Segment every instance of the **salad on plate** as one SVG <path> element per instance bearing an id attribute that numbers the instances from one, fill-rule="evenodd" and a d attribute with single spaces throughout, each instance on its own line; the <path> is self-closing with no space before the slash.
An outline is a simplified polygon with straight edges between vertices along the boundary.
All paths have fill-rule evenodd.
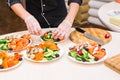
<path id="1" fill-rule="evenodd" d="M 9 51 L 7 50 L 12 51 L 19 51 L 23 49 L 30 44 L 31 40 L 30 41 L 30 37 L 31 39 L 30 34 L 25 34 L 21 36 L 19 35 L 15 35 L 7 36 L 4 38 L 0 39 L 0 52 L 1 50 L 4 51 Z"/>
<path id="2" fill-rule="evenodd" d="M 23 59 L 22 57 L 23 55 L 19 53 L 10 52 L 6 51 L 5 53 L 5 51 L 1 51 L 0 54 L 0 71 L 3 71 L 11 69 L 16 67 L 22 63 Z"/>
<path id="3" fill-rule="evenodd" d="M 68 53 L 68 57 L 73 60 L 80 63 L 89 64 L 101 62 L 106 59 L 107 55 L 106 51 L 103 47 L 102 49 L 102 46 L 96 43 L 92 43 L 87 42 L 83 43 L 82 43 L 74 46 L 70 48 Z"/>
<path id="4" fill-rule="evenodd" d="M 44 33 L 42 37 L 41 35 L 42 40 L 44 41 L 48 41 L 59 42 L 64 40 L 64 38 L 60 38 L 56 39 L 52 37 L 52 33 L 53 35 L 52 31 L 48 31 Z"/>
<path id="5" fill-rule="evenodd" d="M 62 54 L 60 53 L 60 49 L 57 44 L 51 41 L 46 41 L 37 45 L 32 45 L 27 48 L 25 54 L 25 58 L 28 60 L 35 62 L 47 62 L 58 59 Z"/>

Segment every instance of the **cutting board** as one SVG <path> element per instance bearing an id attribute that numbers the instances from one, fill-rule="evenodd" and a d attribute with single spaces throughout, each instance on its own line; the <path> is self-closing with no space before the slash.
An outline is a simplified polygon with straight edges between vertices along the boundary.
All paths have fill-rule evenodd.
<path id="1" fill-rule="evenodd" d="M 117 55 L 116 55 L 105 60 L 104 63 L 106 66 L 115 71 L 119 73 L 120 75 L 120 54 L 119 54 Z"/>
<path id="2" fill-rule="evenodd" d="M 105 44 L 111 41 L 112 37 L 112 35 L 106 30 L 102 28 L 94 27 L 83 27 L 85 28 L 81 28 L 83 29 L 90 34 L 102 40 L 103 40 L 104 44 Z M 71 32 L 70 36 L 70 40 L 74 42 L 75 43 L 89 42 L 94 42 L 96 41 L 94 41 L 90 39 L 89 39 L 83 35 L 84 34 L 79 32 L 75 30 Z M 109 34 L 111 36 L 109 38 L 105 38 L 105 34 Z M 96 42 L 96 43 L 97 43 L 98 42 Z"/>

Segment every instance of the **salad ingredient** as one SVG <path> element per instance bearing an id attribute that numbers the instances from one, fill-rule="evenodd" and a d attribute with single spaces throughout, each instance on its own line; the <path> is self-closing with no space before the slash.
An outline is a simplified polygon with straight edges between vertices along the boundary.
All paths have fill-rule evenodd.
<path id="1" fill-rule="evenodd" d="M 0 50 L 12 50 L 16 51 L 17 49 L 17 51 L 22 49 L 28 45 L 30 40 L 30 35 L 29 34 L 25 34 L 21 37 L 19 37 L 16 35 L 17 36 L 13 35 L 4 37 L 6 38 L 0 39 Z"/>
<path id="2" fill-rule="evenodd" d="M 45 33 L 44 34 L 42 37 L 43 41 L 49 41 L 58 42 L 64 40 L 64 39 L 65 38 L 61 37 L 57 39 L 53 38 L 52 35 L 52 31 L 49 31 Z"/>
<path id="3" fill-rule="evenodd" d="M 28 47 L 27 52 L 27 57 L 33 60 L 37 61 L 44 60 L 49 60 L 47 61 L 52 60 L 56 58 L 60 56 L 59 55 L 58 53 L 60 49 L 59 48 L 56 43 L 55 43 L 51 41 L 46 41 L 43 43 L 38 44 L 40 45 L 30 46 Z"/>
<path id="4" fill-rule="evenodd" d="M 70 50 L 68 54 L 69 56 L 79 61 L 86 62 L 94 62 L 99 60 L 103 58 L 106 54 L 106 52 L 104 48 L 101 48 L 101 45 L 94 43 L 96 44 L 91 43 L 93 44 L 87 42 L 85 43 L 79 44 L 75 46 L 72 48 L 70 48 Z"/>
<path id="5" fill-rule="evenodd" d="M 105 34 L 105 38 L 109 38 L 110 36 L 110 34 Z"/>
<path id="6" fill-rule="evenodd" d="M 0 39 L 0 50 L 9 50 L 8 44 L 10 43 L 10 40 L 4 39 Z"/>
<path id="7" fill-rule="evenodd" d="M 82 55 L 82 52 L 81 51 L 77 51 L 78 54 L 81 55 Z"/>
<path id="8" fill-rule="evenodd" d="M 2 65 L 0 65 L 0 69 L 3 69 Z"/>
<path id="9" fill-rule="evenodd" d="M 24 48 L 29 44 L 30 40 L 30 34 L 25 34 L 20 38 L 13 38 L 9 44 L 8 45 L 9 48 L 15 51 L 18 51 Z"/>
<path id="10" fill-rule="evenodd" d="M 14 66 L 20 62 L 21 61 L 23 60 L 21 59 L 22 60 L 18 60 L 23 57 L 22 56 L 22 55 L 18 53 L 15 53 L 3 52 L 4 51 L 0 52 L 0 62 L 1 62 L 0 66 L 1 68 L 0 69 L 3 69 L 8 68 Z"/>
<path id="11" fill-rule="evenodd" d="M 95 57 L 99 59 L 103 58 L 106 54 L 105 50 L 101 50 L 99 51 L 93 55 Z"/>
<path id="12" fill-rule="evenodd" d="M 34 58 L 34 60 L 38 61 L 39 60 L 43 59 L 44 55 L 42 52 L 38 52 L 38 54 L 37 52 Z"/>

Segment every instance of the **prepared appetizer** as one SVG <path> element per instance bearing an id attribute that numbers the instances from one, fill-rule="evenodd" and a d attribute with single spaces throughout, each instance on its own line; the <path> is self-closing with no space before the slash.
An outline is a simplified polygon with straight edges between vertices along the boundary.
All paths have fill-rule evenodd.
<path id="1" fill-rule="evenodd" d="M 1 39 L 0 40 L 0 50 L 6 50 L 17 51 L 21 50 L 27 46 L 30 42 L 30 34 L 25 34 L 21 36 L 14 35 L 10 36 L 6 36 L 5 38 Z"/>
<path id="2" fill-rule="evenodd" d="M 15 53 L 7 52 L 1 51 L 0 54 L 0 71 L 10 69 L 17 65 L 23 60 L 22 55 L 23 54 Z"/>
<path id="3" fill-rule="evenodd" d="M 54 39 L 52 36 L 52 31 L 47 31 L 49 32 L 45 32 L 43 36 L 41 37 L 43 41 L 49 41 L 58 42 L 64 40 L 63 36 L 62 38 Z"/>
<path id="4" fill-rule="evenodd" d="M 60 50 L 56 43 L 55 43 L 51 41 L 46 41 L 43 43 L 41 43 L 38 45 L 29 46 L 26 52 L 26 58 L 33 61 L 38 62 L 42 62 L 43 61 L 44 62 L 53 60 L 59 57 L 60 56 L 59 53 Z"/>
<path id="5" fill-rule="evenodd" d="M 87 43 L 78 44 L 78 45 L 73 47 L 68 50 L 70 50 L 68 54 L 69 57 L 73 58 L 77 61 L 90 63 L 94 63 L 98 62 L 103 59 L 106 55 L 106 53 L 105 49 L 101 47 L 101 45 L 95 43 L 91 43 L 85 42 Z"/>

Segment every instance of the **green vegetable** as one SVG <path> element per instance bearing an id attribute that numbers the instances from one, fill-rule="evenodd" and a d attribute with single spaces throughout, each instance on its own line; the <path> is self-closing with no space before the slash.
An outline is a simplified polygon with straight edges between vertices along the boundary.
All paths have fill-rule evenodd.
<path id="1" fill-rule="evenodd" d="M 78 51 L 72 51 L 68 53 L 68 55 L 74 58 L 79 61 L 88 62 L 93 62 L 95 58 L 94 59 L 94 55 L 93 57 L 89 52 L 84 49 L 82 49 L 82 55 L 80 55 L 76 52 Z"/>
<path id="2" fill-rule="evenodd" d="M 84 49 L 82 49 L 82 52 L 84 56 L 84 59 L 88 62 L 93 62 L 94 61 L 94 57 L 87 51 Z"/>
<path id="3" fill-rule="evenodd" d="M 88 58 L 88 54 L 90 54 L 84 49 L 82 49 L 82 52 L 84 56 L 84 58 Z"/>
<path id="4" fill-rule="evenodd" d="M 45 58 L 48 60 L 52 60 L 54 58 L 51 56 Z"/>
<path id="5" fill-rule="evenodd" d="M 11 40 L 4 39 L 0 39 L 0 43 L 9 43 L 10 41 Z"/>
<path id="6" fill-rule="evenodd" d="M 71 51 L 70 53 L 69 51 L 69 56 L 74 57 L 74 58 L 78 55 L 76 51 Z"/>
<path id="7" fill-rule="evenodd" d="M 6 39 L 0 39 L 0 50 L 8 50 L 9 48 L 8 47 L 9 42 L 10 44 L 10 40 Z"/>
<path id="8" fill-rule="evenodd" d="M 56 39 L 52 38 L 52 32 L 50 32 L 46 33 L 49 35 L 45 36 L 42 37 L 43 41 L 48 41 L 49 40 L 54 42 L 58 41 Z"/>
<path id="9" fill-rule="evenodd" d="M 44 57 L 48 60 L 52 60 L 53 59 L 57 57 L 55 55 L 59 52 L 56 50 L 51 50 L 47 48 L 45 48 L 45 53 Z"/>
<path id="10" fill-rule="evenodd" d="M 0 43 L 0 49 L 4 46 L 3 42 L 1 45 Z"/>
<path id="11" fill-rule="evenodd" d="M 3 50 L 8 50 L 9 48 L 8 49 L 8 44 L 4 44 L 1 48 Z"/>

